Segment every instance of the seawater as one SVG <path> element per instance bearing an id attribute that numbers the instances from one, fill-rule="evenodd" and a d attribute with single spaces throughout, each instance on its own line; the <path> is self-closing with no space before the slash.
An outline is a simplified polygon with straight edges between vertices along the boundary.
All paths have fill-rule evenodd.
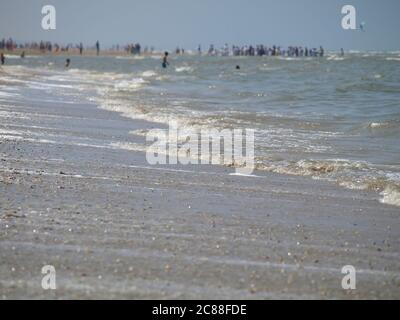
<path id="1" fill-rule="evenodd" d="M 351 53 L 342 56 L 332 52 L 322 58 L 244 57 L 171 56 L 169 69 L 162 69 L 160 56 L 133 57 L 129 56 L 105 57 L 71 57 L 71 69 L 64 70 L 65 57 L 55 56 L 38 56 L 21 59 L 7 59 L 7 64 L 0 75 L 0 99 L 9 99 L 10 92 L 16 94 L 26 86 L 44 90 L 59 91 L 61 95 L 70 95 L 95 101 L 99 107 L 122 113 L 126 117 L 166 124 L 171 120 L 177 120 L 182 128 L 194 128 L 204 126 L 220 129 L 250 128 L 256 131 L 255 150 L 257 170 L 265 170 L 279 173 L 310 176 L 316 179 L 327 179 L 347 188 L 373 190 L 381 195 L 381 202 L 400 206 L 400 52 L 364 52 Z M 24 84 L 11 90 L 12 83 Z M 240 65 L 240 70 L 236 70 L 236 65 Z M 144 132 L 131 132 L 136 135 Z"/>

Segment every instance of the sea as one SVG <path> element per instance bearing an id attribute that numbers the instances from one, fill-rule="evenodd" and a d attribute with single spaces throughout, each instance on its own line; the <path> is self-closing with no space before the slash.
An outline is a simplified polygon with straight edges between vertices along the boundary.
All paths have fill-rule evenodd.
<path id="1" fill-rule="evenodd" d="M 400 52 L 365 52 L 351 51 L 342 56 L 336 52 L 329 52 L 323 57 L 225 57 L 190 55 L 170 56 L 168 68 L 162 69 L 160 55 L 136 56 L 72 56 L 70 68 L 64 68 L 66 56 L 28 56 L 23 59 L 16 56 L 6 55 L 6 66 L 0 69 L 0 102 L 14 99 L 27 88 L 56 93 L 66 101 L 90 101 L 100 108 L 121 113 L 125 117 L 144 120 L 166 125 L 172 120 L 178 121 L 180 128 L 255 129 L 255 153 L 256 171 L 267 171 L 283 174 L 307 176 L 313 179 L 327 180 L 349 189 L 370 190 L 378 194 L 381 202 L 390 205 L 400 206 Z M 130 134 L 145 134 L 134 130 Z"/>

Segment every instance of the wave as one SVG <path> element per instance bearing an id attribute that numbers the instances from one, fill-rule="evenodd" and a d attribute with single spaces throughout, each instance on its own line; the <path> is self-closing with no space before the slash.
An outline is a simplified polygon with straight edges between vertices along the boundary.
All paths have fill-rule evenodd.
<path id="1" fill-rule="evenodd" d="M 303 176 L 309 176 L 315 179 L 320 179 L 335 182 L 339 185 L 348 189 L 373 191 L 378 193 L 382 197 L 378 200 L 382 203 L 398 206 L 400 206 L 400 179 L 397 173 L 389 173 L 374 167 L 371 163 L 342 159 L 314 160 L 306 159 L 294 162 L 276 161 L 278 162 L 262 163 L 259 159 L 255 170 L 267 171 L 276 173 Z"/>
<path id="2" fill-rule="evenodd" d="M 377 129 L 388 128 L 397 127 L 399 125 L 399 121 L 397 121 L 397 123 L 393 121 L 391 122 L 387 121 L 389 122 L 372 122 L 368 124 L 368 128 L 373 129 Z"/>
<path id="3" fill-rule="evenodd" d="M 148 70 L 141 73 L 142 78 L 143 77 L 154 77 L 158 75 L 157 72 L 156 72 L 152 70 Z"/>
<path id="4" fill-rule="evenodd" d="M 364 82 L 354 83 L 337 86 L 336 89 L 337 92 L 343 92 L 343 93 L 355 91 L 379 92 L 388 93 L 400 93 L 400 86 L 397 84 L 390 84 L 378 82 L 372 82 L 368 81 L 370 82 Z"/>
<path id="5" fill-rule="evenodd" d="M 328 176 L 342 171 L 354 169 L 360 170 L 368 167 L 366 163 L 360 162 L 353 162 L 345 159 L 319 160 L 306 159 L 293 162 L 282 162 L 280 161 L 276 163 L 271 162 L 269 163 L 264 163 L 259 160 L 256 169 L 280 173 L 295 175 L 310 176 L 318 177 Z"/>
<path id="6" fill-rule="evenodd" d="M 3 98 L 17 97 L 21 95 L 18 93 L 13 93 L 0 91 L 0 98 L 5 97 Z"/>
<path id="7" fill-rule="evenodd" d="M 276 58 L 279 60 L 290 61 L 298 61 L 302 59 L 300 58 L 288 57 L 284 57 L 280 56 Z"/>
<path id="8" fill-rule="evenodd" d="M 400 188 L 398 187 L 389 186 L 379 194 L 383 197 L 380 200 L 381 203 L 397 206 L 400 206 Z"/>
<path id="9" fill-rule="evenodd" d="M 134 78 L 130 80 L 122 80 L 115 84 L 114 88 L 120 91 L 126 91 L 135 90 L 139 89 L 145 85 L 149 83 L 142 78 Z"/>
<path id="10" fill-rule="evenodd" d="M 175 74 L 161 75 L 146 64 L 152 61 L 147 61 L 133 78 L 130 72 L 120 74 L 111 72 L 72 70 L 64 74 L 66 78 L 77 79 L 90 89 L 98 89 L 98 94 L 94 98 L 101 108 L 119 113 L 125 117 L 159 123 L 164 125 L 173 120 L 179 122 L 179 128 L 194 130 L 201 127 L 222 128 L 236 128 L 249 127 L 256 129 L 256 149 L 257 161 L 256 170 L 262 170 L 285 174 L 298 175 L 333 181 L 339 185 L 350 189 L 371 190 L 380 195 L 382 203 L 398 205 L 400 183 L 387 174 L 400 169 L 380 169 L 368 162 L 343 159 L 324 159 L 339 157 L 334 140 L 340 140 L 340 128 L 337 132 L 336 122 L 322 119 L 318 112 L 325 112 L 312 108 L 311 118 L 299 108 L 308 103 L 314 103 L 314 96 L 310 97 L 300 90 L 284 91 L 277 91 L 274 85 L 254 91 L 254 82 L 247 83 L 241 80 L 239 84 L 232 77 L 232 84 L 238 86 L 229 92 L 235 94 L 235 98 L 225 96 L 228 90 L 221 94 L 219 88 L 223 87 L 219 79 L 209 79 L 210 72 L 201 74 L 203 66 L 195 65 L 189 66 L 184 64 L 175 66 L 175 73 L 193 72 L 193 80 L 199 73 L 198 82 L 204 88 L 218 88 L 217 90 L 203 90 L 200 95 L 195 91 L 200 88 L 179 79 L 188 78 L 186 74 Z M 361 79 L 357 73 L 357 79 L 349 80 L 335 89 L 340 92 L 364 91 L 377 92 L 400 92 L 400 87 L 394 82 L 386 82 L 391 76 L 389 72 L 373 69 L 360 74 L 369 74 L 371 79 Z M 374 130 L 386 134 L 385 129 L 397 127 L 399 123 L 379 115 L 362 118 L 362 123 L 357 122 L 357 131 L 350 134 L 369 134 Z M 146 151 L 146 146 L 133 144 L 116 144 L 112 147 L 130 150 Z M 261 68 L 281 66 L 283 62 L 275 61 L 267 64 L 263 64 Z M 248 102 L 252 105 L 247 109 L 236 107 L 238 103 L 242 104 Z M 164 80 L 170 77 L 165 86 L 152 80 Z M 145 130 L 131 132 L 131 134 L 146 135 Z M 243 92 L 243 99 L 238 102 L 237 92 Z M 204 66 L 210 70 L 214 64 Z M 353 159 L 370 159 L 362 156 Z M 289 112 L 286 105 L 293 105 Z M 319 59 L 318 67 L 325 59 Z M 264 93 L 265 89 L 265 99 L 259 99 Z M 287 72 L 292 72 L 293 64 Z M 333 60 L 341 57 L 331 56 Z M 257 70 L 260 65 L 253 65 Z M 385 81 L 380 79 L 385 75 Z"/>
<path id="11" fill-rule="evenodd" d="M 387 57 L 386 60 L 389 61 L 400 61 L 400 56 L 399 58 L 393 57 Z"/>
<path id="12" fill-rule="evenodd" d="M 182 72 L 192 72 L 195 70 L 192 67 L 188 66 L 180 66 L 182 67 L 177 67 L 176 66 L 175 71 L 179 73 Z"/>
<path id="13" fill-rule="evenodd" d="M 18 55 L 7 55 L 6 53 L 5 58 L 8 59 L 20 59 L 22 58 Z"/>
<path id="14" fill-rule="evenodd" d="M 329 61 L 343 61 L 347 58 L 335 55 L 330 55 L 332 56 L 327 56 L 326 60 Z"/>
<path id="15" fill-rule="evenodd" d="M 115 56 L 115 59 L 120 60 L 141 60 L 145 58 L 144 56 Z"/>

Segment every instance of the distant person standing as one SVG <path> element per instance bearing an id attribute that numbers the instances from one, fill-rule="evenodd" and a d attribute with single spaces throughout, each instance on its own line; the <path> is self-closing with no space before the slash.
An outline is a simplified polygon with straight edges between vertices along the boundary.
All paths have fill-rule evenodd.
<path id="1" fill-rule="evenodd" d="M 343 58 L 344 54 L 344 50 L 345 49 L 341 48 L 341 53 L 340 54 Z"/>
<path id="2" fill-rule="evenodd" d="M 162 66 L 163 68 L 167 68 L 168 65 L 169 67 L 168 57 L 169 53 L 167 52 L 165 52 L 164 55 L 162 62 Z"/>
<path id="3" fill-rule="evenodd" d="M 25 58 L 25 51 L 22 51 L 21 56 L 20 54 L 21 59 Z"/>
<path id="4" fill-rule="evenodd" d="M 80 55 L 84 54 L 83 53 L 83 45 L 84 44 L 80 43 L 79 48 Z"/>
<path id="5" fill-rule="evenodd" d="M 70 59 L 66 59 L 65 66 L 65 68 L 68 68 L 70 65 L 70 61 L 71 63 Z"/>
<path id="6" fill-rule="evenodd" d="M 3 53 L 0 54 L 1 65 L 4 65 L 5 63 L 5 57 Z"/>
<path id="7" fill-rule="evenodd" d="M 99 55 L 100 51 L 100 44 L 98 40 L 96 43 L 96 47 L 97 57 Z"/>

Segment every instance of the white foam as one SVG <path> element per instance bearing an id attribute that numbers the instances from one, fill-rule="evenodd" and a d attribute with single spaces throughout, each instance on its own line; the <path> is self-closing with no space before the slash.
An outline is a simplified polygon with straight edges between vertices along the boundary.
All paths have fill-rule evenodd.
<path id="1" fill-rule="evenodd" d="M 144 71 L 141 75 L 143 77 L 153 77 L 158 75 L 155 71 L 151 70 L 146 70 L 148 71 Z"/>
<path id="2" fill-rule="evenodd" d="M 129 56 L 116 56 L 115 59 L 121 60 L 125 60 L 129 59 L 129 60 L 133 58 Z"/>
<path id="3" fill-rule="evenodd" d="M 333 56 L 328 56 L 327 59 L 329 61 L 342 61 L 346 59 L 344 57 L 340 57 L 335 55 L 331 55 Z"/>
<path id="4" fill-rule="evenodd" d="M 142 78 L 134 78 L 130 80 L 123 80 L 119 82 L 115 85 L 115 89 L 120 90 L 135 90 L 140 88 L 149 82 L 146 81 Z"/>
<path id="5" fill-rule="evenodd" d="M 19 136 L 23 134 L 25 132 L 22 132 L 14 130 L 8 130 L 0 129 L 0 134 L 3 135 L 15 135 Z"/>
<path id="6" fill-rule="evenodd" d="M 24 139 L 20 136 L 16 136 L 4 134 L 0 134 L 0 140 L 9 140 L 16 141 Z"/>
<path id="7" fill-rule="evenodd" d="M 373 129 L 380 128 L 389 127 L 390 125 L 390 123 L 386 122 L 373 122 L 369 124 L 369 127 Z"/>
<path id="8" fill-rule="evenodd" d="M 20 94 L 16 93 L 12 93 L 8 92 L 0 91 L 0 97 L 13 97 L 20 96 Z"/>
<path id="9" fill-rule="evenodd" d="M 400 56 L 399 58 L 393 57 L 387 57 L 386 60 L 389 61 L 400 61 Z"/>
<path id="10" fill-rule="evenodd" d="M 228 175 L 233 176 L 247 177 L 257 178 L 261 177 L 253 174 L 244 174 L 236 172 L 235 173 L 231 173 Z"/>
<path id="11" fill-rule="evenodd" d="M 8 59 L 21 59 L 21 57 L 17 55 L 5 55 L 5 58 Z"/>
<path id="12" fill-rule="evenodd" d="M 146 146 L 145 145 L 141 145 L 134 143 L 126 143 L 119 142 L 115 143 L 111 143 L 110 146 L 111 148 L 116 149 L 133 151 L 137 151 L 146 152 L 147 150 Z"/>
<path id="13" fill-rule="evenodd" d="M 393 188 L 395 187 L 390 186 L 386 188 L 379 194 L 383 197 L 380 200 L 381 203 L 397 206 L 400 206 L 400 190 Z"/>
<path id="14" fill-rule="evenodd" d="M 175 71 L 179 73 L 182 72 L 192 72 L 193 70 L 193 68 L 188 66 L 184 66 L 180 67 L 176 67 L 175 70 Z"/>

